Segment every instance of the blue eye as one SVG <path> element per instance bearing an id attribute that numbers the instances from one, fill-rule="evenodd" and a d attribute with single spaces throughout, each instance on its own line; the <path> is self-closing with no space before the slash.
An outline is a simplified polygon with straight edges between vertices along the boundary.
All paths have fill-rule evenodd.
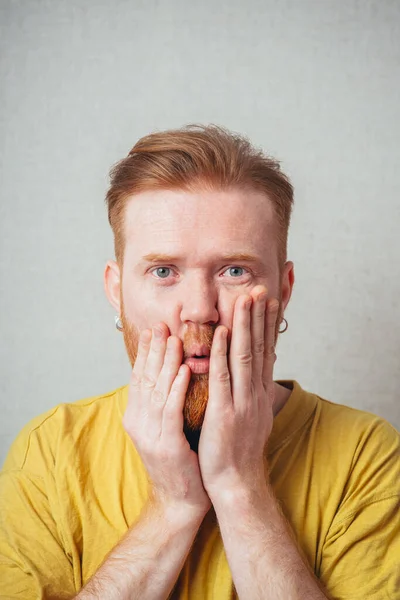
<path id="1" fill-rule="evenodd" d="M 166 278 L 170 275 L 171 269 L 167 267 L 158 267 L 154 272 L 156 273 L 158 278 Z"/>
<path id="2" fill-rule="evenodd" d="M 241 277 L 244 274 L 245 270 L 244 268 L 236 266 L 232 266 L 234 267 L 229 267 L 227 270 L 233 278 Z"/>

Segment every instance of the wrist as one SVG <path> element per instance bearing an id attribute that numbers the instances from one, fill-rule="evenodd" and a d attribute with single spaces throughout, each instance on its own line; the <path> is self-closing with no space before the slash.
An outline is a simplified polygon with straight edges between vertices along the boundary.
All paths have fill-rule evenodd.
<path id="1" fill-rule="evenodd" d="M 151 495 L 148 500 L 147 511 L 153 514 L 158 514 L 170 524 L 178 528 L 191 526 L 191 525 L 199 527 L 210 507 L 211 503 L 207 506 L 202 505 L 194 505 L 192 504 L 165 498 L 161 498 Z"/>
<path id="2" fill-rule="evenodd" d="M 251 470 L 249 468 L 246 473 L 233 472 L 229 473 L 229 477 L 224 473 L 219 480 L 205 486 L 208 495 L 213 505 L 221 503 L 233 504 L 237 501 L 251 501 L 269 493 L 273 493 L 270 485 L 269 470 L 266 460 L 262 460 L 257 463 L 253 463 Z"/>
<path id="3" fill-rule="evenodd" d="M 230 487 L 225 487 L 215 492 L 209 496 L 216 511 L 234 511 L 245 512 L 259 505 L 270 506 L 275 499 L 271 486 L 264 480 L 255 485 L 238 485 Z"/>

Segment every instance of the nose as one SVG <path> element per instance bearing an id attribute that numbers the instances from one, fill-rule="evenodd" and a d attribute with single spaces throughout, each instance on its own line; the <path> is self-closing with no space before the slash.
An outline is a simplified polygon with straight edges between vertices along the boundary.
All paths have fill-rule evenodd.
<path id="1" fill-rule="evenodd" d="M 208 281 L 204 278 L 200 277 L 192 277 L 186 284 L 185 289 L 181 298 L 181 321 L 184 323 L 207 324 L 213 325 L 217 323 L 219 319 L 219 315 L 217 307 L 218 297 L 218 292 L 214 283 Z"/>

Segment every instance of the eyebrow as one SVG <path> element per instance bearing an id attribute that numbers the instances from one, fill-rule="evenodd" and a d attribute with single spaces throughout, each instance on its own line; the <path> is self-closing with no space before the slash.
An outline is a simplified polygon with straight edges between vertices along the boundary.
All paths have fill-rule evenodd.
<path id="1" fill-rule="evenodd" d="M 218 259 L 224 262 L 235 263 L 243 262 L 252 263 L 260 263 L 260 258 L 254 255 L 247 253 L 235 253 L 231 254 L 223 254 L 218 257 Z M 150 253 L 143 256 L 142 259 L 143 261 L 153 263 L 177 263 L 182 261 L 181 257 L 160 253 Z"/>

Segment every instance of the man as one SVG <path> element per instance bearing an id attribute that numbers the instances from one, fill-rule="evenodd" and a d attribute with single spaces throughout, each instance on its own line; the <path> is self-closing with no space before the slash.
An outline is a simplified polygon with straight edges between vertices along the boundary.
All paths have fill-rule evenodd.
<path id="1" fill-rule="evenodd" d="M 122 332 L 133 371 L 128 385 L 105 395 L 55 407 L 26 426 L 13 444 L 1 475 L 0 585 L 2 598 L 156 599 L 227 600 L 235 596 L 243 600 L 400 599 L 400 443 L 398 433 L 382 418 L 329 402 L 303 390 L 297 381 L 273 381 L 277 336 L 288 327 L 284 314 L 294 285 L 294 264 L 286 259 L 287 236 L 293 201 L 292 186 L 277 164 L 243 139 L 217 127 L 192 127 L 159 133 L 140 139 L 128 156 L 113 168 L 107 200 L 109 219 L 115 238 L 116 261 L 106 263 L 105 291 L 118 316 L 116 326 Z"/>

